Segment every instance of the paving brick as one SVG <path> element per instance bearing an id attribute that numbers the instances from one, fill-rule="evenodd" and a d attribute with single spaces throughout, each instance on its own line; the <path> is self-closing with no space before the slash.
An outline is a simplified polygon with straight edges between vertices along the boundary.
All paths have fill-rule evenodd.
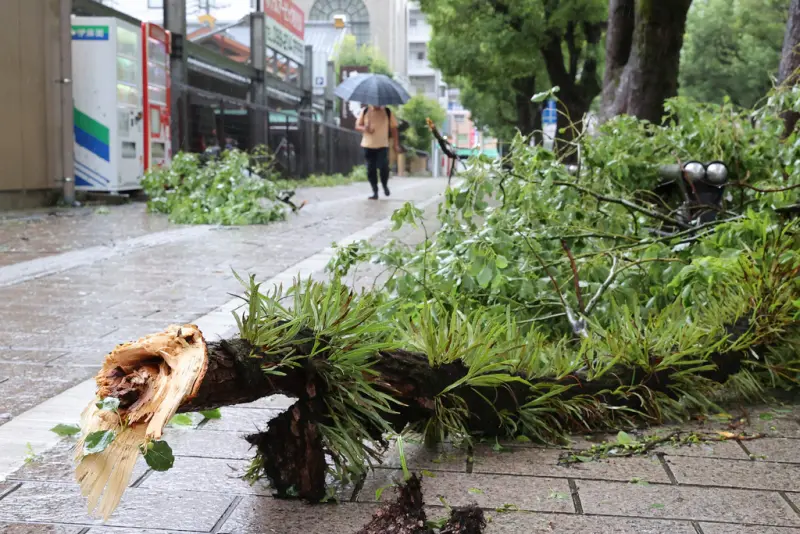
<path id="1" fill-rule="evenodd" d="M 91 377 L 94 373 L 93 369 L 83 368 L 58 368 L 35 365 L 13 364 L 0 364 L 0 377 L 4 376 L 9 378 L 0 384 L 0 413 L 9 413 L 16 416 L 52 397 Z"/>
<path id="2" fill-rule="evenodd" d="M 232 459 L 250 459 L 255 455 L 250 445 L 244 438 L 246 433 L 228 433 L 204 431 L 200 429 L 194 430 L 181 430 L 169 428 L 164 432 L 164 438 L 169 444 L 175 456 L 189 456 L 205 458 Z M 180 460 L 176 459 L 176 463 Z"/>
<path id="3" fill-rule="evenodd" d="M 160 493 L 133 488 L 128 490 L 115 514 L 107 522 L 108 526 L 134 527 L 173 530 L 210 531 L 233 502 L 233 497 L 211 493 L 179 492 Z M 77 485 L 32 482 L 23 484 L 19 489 L 0 501 L 0 522 L 20 523 L 24 522 L 65 523 L 76 525 L 99 525 L 100 521 L 87 517 L 87 505 Z"/>
<path id="4" fill-rule="evenodd" d="M 739 523 L 751 523 L 773 526 L 800 526 L 800 518 L 777 493 L 764 491 L 658 485 L 645 486 L 610 482 L 586 481 L 577 481 L 580 499 L 585 513 L 624 516 L 706 521 L 719 521 Z"/>
<path id="5" fill-rule="evenodd" d="M 485 530 L 485 534 L 668 534 L 697 534 L 690 522 L 671 521 L 646 519 L 564 514 L 551 514 L 516 512 L 498 514 L 489 512 L 492 519 Z"/>
<path id="6" fill-rule="evenodd" d="M 0 533 L 5 534 L 78 534 L 82 531 L 83 527 L 40 524 L 25 524 L 21 523 L 11 524 L 6 524 L 0 523 Z"/>
<path id="7" fill-rule="evenodd" d="M 31 363 L 44 364 L 64 354 L 64 351 L 27 351 L 5 350 L 0 350 L 0 363 Z"/>
<path id="8" fill-rule="evenodd" d="M 476 504 L 481 507 L 496 508 L 506 505 L 514 505 L 521 510 L 559 512 L 575 512 L 568 482 L 564 479 L 446 472 L 435 472 L 435 477 L 423 476 L 423 492 L 429 501 L 433 501 L 436 496 L 442 496 L 450 506 L 461 506 Z M 364 486 L 358 497 L 359 502 L 376 502 L 376 490 L 402 479 L 402 471 L 378 469 L 365 480 Z M 381 495 L 381 501 L 386 502 L 394 498 L 394 491 L 386 488 Z"/>
<path id="9" fill-rule="evenodd" d="M 782 527 L 774 527 L 737 525 L 718 523 L 704 523 L 700 523 L 703 534 L 800 534 L 800 528 Z"/>
<path id="10" fill-rule="evenodd" d="M 466 472 L 468 453 L 464 450 L 458 449 L 449 444 L 441 444 L 430 448 L 423 445 L 405 441 L 403 450 L 407 466 L 411 470 L 417 470 Z M 396 444 L 392 443 L 382 457 L 382 467 L 400 469 L 401 465 L 401 459 Z"/>
<path id="11" fill-rule="evenodd" d="M 703 457 L 708 458 L 735 459 L 749 459 L 748 455 L 736 441 L 722 441 L 720 442 L 710 442 L 676 447 L 668 445 L 659 447 L 653 450 L 669 456 Z"/>
<path id="12" fill-rule="evenodd" d="M 75 464 L 73 463 L 75 439 L 65 439 L 45 454 L 40 455 L 34 460 L 8 476 L 8 480 L 21 481 L 58 482 L 71 483 L 75 481 Z M 145 462 L 141 459 L 135 466 L 131 479 L 131 484 L 146 472 L 147 468 Z"/>
<path id="13" fill-rule="evenodd" d="M 666 461 L 679 483 L 686 484 L 720 486 L 751 489 L 761 489 L 783 491 L 800 491 L 800 465 L 784 464 L 766 461 L 732 460 L 682 457 L 667 457 Z"/>
<path id="14" fill-rule="evenodd" d="M 310 505 L 297 501 L 278 500 L 266 497 L 245 497 L 219 531 L 223 534 L 348 534 L 355 533 L 369 521 L 377 507 L 373 505 L 351 503 L 319 505 Z"/>
<path id="15" fill-rule="evenodd" d="M 800 464 L 800 440 L 796 439 L 780 438 L 765 438 L 748 441 L 745 444 L 746 448 L 759 459 L 776 462 L 786 462 Z"/>
<path id="16" fill-rule="evenodd" d="M 205 458 L 178 457 L 175 461 L 173 468 L 165 472 L 150 472 L 139 487 L 143 489 L 150 489 L 157 492 L 182 491 L 214 492 L 229 495 L 272 495 L 273 491 L 266 483 L 261 481 L 251 484 L 241 479 L 251 463 L 246 460 L 222 460 Z"/>
<path id="17" fill-rule="evenodd" d="M 266 429 L 268 422 L 279 415 L 283 411 L 278 409 L 229 408 L 221 408 L 221 418 L 208 420 L 202 426 L 202 430 L 207 431 L 233 432 L 240 433 L 254 433 Z"/>
<path id="18" fill-rule="evenodd" d="M 206 534 L 201 532 L 179 531 L 156 529 L 147 529 L 137 528 L 133 529 L 121 528 L 111 528 L 95 527 L 88 530 L 86 534 Z"/>
<path id="19" fill-rule="evenodd" d="M 283 411 L 293 405 L 295 400 L 289 397 L 282 395 L 272 395 L 247 404 L 240 404 L 234 407 L 239 408 L 275 409 Z"/>
<path id="20" fill-rule="evenodd" d="M 557 449 L 515 448 L 507 448 L 500 452 L 496 452 L 487 446 L 475 449 L 473 463 L 473 473 L 497 473 L 566 478 L 629 481 L 635 477 L 650 482 L 658 482 L 669 483 L 669 478 L 657 457 L 636 457 L 604 460 L 575 464 L 569 467 L 558 465 L 559 456 L 564 451 Z"/>

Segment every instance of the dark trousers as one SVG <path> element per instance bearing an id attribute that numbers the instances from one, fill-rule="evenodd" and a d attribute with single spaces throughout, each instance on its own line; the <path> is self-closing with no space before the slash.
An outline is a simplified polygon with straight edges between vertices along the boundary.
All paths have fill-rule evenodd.
<path id="1" fill-rule="evenodd" d="M 368 179 L 372 188 L 374 193 L 378 194 L 378 173 L 380 172 L 381 183 L 385 189 L 388 185 L 389 173 L 389 150 L 387 146 L 383 148 L 365 148 L 364 150 L 367 169 Z"/>

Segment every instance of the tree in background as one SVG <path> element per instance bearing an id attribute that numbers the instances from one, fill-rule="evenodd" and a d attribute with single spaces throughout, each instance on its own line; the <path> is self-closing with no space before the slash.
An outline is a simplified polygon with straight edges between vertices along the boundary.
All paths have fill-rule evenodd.
<path id="1" fill-rule="evenodd" d="M 368 67 L 371 73 L 384 74 L 391 77 L 393 73 L 389 67 L 388 63 L 374 46 L 366 45 L 358 46 L 355 36 L 351 35 L 346 35 L 335 51 L 334 56 L 335 67 L 337 76 L 341 65 L 352 66 L 359 66 Z"/>
<path id="2" fill-rule="evenodd" d="M 423 95 L 415 95 L 398 110 L 398 116 L 409 123 L 409 128 L 405 133 L 406 144 L 414 148 L 426 152 L 430 151 L 433 138 L 431 132 L 426 123 L 426 118 L 430 118 L 437 126 L 441 128 L 445 119 L 445 112 L 436 100 L 427 97 Z"/>
<path id="3" fill-rule="evenodd" d="M 515 129 L 526 135 L 541 130 L 541 104 L 530 101 L 533 95 L 554 85 L 560 86 L 559 97 L 573 121 L 579 121 L 601 89 L 598 70 L 602 26 L 605 20 L 605 0 L 490 0 L 479 2 L 472 0 L 422 0 L 420 4 L 433 30 L 430 44 L 430 59 L 450 83 L 463 89 L 465 101 L 478 125 L 487 126 L 499 136 Z"/>
<path id="4" fill-rule="evenodd" d="M 772 88 L 772 79 L 777 76 L 790 0 L 696 0 L 688 13 L 685 41 L 681 57 L 679 93 L 703 102 L 722 103 L 726 95 L 734 104 L 748 108 L 753 107 Z"/>
<path id="5" fill-rule="evenodd" d="M 666 99 L 677 95 L 680 58 L 687 16 L 692 0 L 609 0 L 608 23 L 606 38 L 606 67 L 603 88 L 602 115 L 606 118 L 621 114 L 627 114 L 659 124 L 664 114 L 664 103 Z"/>
<path id="6" fill-rule="evenodd" d="M 791 0 L 780 65 L 778 81 L 780 85 L 789 88 L 798 84 L 800 71 L 800 0 Z M 794 131 L 800 115 L 797 111 L 790 110 L 783 114 L 785 125 L 784 137 L 790 136 Z"/>

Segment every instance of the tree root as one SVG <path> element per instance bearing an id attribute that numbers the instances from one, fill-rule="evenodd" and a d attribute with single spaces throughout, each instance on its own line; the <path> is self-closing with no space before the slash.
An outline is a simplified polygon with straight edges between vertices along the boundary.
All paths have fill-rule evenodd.
<path id="1" fill-rule="evenodd" d="M 429 524 L 426 515 L 422 490 L 422 479 L 414 473 L 406 482 L 397 489 L 397 499 L 392 503 L 385 505 L 375 513 L 371 521 L 356 534 L 433 534 L 434 530 Z M 452 509 L 448 520 L 439 530 L 439 534 L 481 534 L 486 526 L 483 510 L 473 505 L 466 507 Z"/>

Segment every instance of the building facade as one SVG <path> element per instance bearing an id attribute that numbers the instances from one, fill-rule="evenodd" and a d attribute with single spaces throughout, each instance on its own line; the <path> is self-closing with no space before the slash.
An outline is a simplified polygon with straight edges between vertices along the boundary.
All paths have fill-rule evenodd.
<path id="1" fill-rule="evenodd" d="M 391 69 L 402 78 L 408 75 L 407 41 L 408 37 L 408 23 L 407 18 L 408 0 L 293 0 L 305 12 L 307 21 L 332 21 L 336 17 L 343 17 L 350 31 L 356 37 L 358 44 L 374 46 L 388 62 Z"/>
<path id="2" fill-rule="evenodd" d="M 430 64 L 428 45 L 431 38 L 431 28 L 417 3 L 412 1 L 408 6 L 408 77 L 412 92 L 437 100 L 443 108 L 447 108 L 447 84 L 443 81 L 441 73 Z"/>
<path id="3" fill-rule="evenodd" d="M 292 0 L 302 10 L 307 22 L 323 22 L 332 23 L 335 17 L 344 17 L 348 30 L 356 37 L 358 44 L 373 45 L 387 61 L 391 69 L 402 78 L 408 75 L 408 47 L 407 43 L 408 29 L 408 0 Z M 258 8 L 258 0 L 186 0 L 188 18 L 190 23 L 196 22 L 198 17 L 208 13 L 219 21 L 237 21 Z M 159 23 L 163 18 L 163 0 L 102 0 L 102 2 L 139 19 Z"/>

